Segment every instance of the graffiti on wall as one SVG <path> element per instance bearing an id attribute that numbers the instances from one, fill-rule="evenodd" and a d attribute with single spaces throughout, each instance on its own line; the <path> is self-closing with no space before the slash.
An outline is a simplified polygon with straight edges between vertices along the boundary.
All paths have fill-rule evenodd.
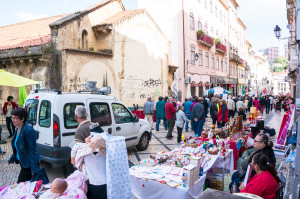
<path id="1" fill-rule="evenodd" d="M 143 100 L 149 97 L 153 97 L 160 96 L 160 85 L 162 85 L 162 82 L 160 78 L 156 79 L 151 78 L 146 80 L 139 77 L 135 75 L 131 76 L 128 76 L 125 80 L 124 85 L 123 83 L 122 89 L 126 96 L 129 101 L 133 101 L 138 99 L 142 99 Z"/>
<path id="2" fill-rule="evenodd" d="M 86 79 L 88 78 L 73 77 L 75 78 L 70 78 L 69 81 L 69 92 L 76 90 L 81 90 L 85 89 L 85 86 L 88 80 Z"/>

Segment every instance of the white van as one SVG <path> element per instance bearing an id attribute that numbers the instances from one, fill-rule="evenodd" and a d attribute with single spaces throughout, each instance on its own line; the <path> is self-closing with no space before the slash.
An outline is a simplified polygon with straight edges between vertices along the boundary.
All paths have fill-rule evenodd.
<path id="1" fill-rule="evenodd" d="M 25 107 L 29 114 L 28 123 L 32 125 L 36 131 L 37 135 L 37 147 L 43 161 L 56 164 L 69 164 L 71 148 L 69 146 L 74 140 L 75 132 L 78 126 L 78 123 L 75 119 L 75 110 L 77 106 L 84 106 L 88 108 L 88 118 L 93 122 L 98 122 L 103 129 L 105 131 L 114 136 L 125 136 L 127 147 L 136 146 L 138 150 L 146 150 L 151 139 L 152 134 L 149 122 L 141 119 L 131 113 L 131 112 L 124 104 L 114 97 L 90 92 L 76 93 L 63 93 L 59 90 L 36 90 L 28 95 L 25 103 Z"/>

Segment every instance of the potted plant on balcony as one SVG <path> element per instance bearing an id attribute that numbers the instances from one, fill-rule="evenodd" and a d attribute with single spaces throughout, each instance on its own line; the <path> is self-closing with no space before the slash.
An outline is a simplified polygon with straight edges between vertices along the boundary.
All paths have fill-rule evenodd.
<path id="1" fill-rule="evenodd" d="M 202 38 L 205 34 L 203 30 L 198 30 L 197 32 L 197 36 L 200 38 Z"/>
<path id="2" fill-rule="evenodd" d="M 221 42 L 219 38 L 215 38 L 217 39 L 214 39 L 214 44 L 216 45 L 221 44 Z"/>

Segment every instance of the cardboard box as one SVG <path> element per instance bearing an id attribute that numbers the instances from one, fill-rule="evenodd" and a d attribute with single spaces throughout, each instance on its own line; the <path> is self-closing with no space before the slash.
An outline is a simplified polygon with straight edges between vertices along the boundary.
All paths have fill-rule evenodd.
<path id="1" fill-rule="evenodd" d="M 195 165 L 196 167 L 195 169 L 194 182 L 197 182 L 199 178 L 200 165 L 201 161 L 201 157 L 192 156 L 190 162 L 191 165 Z"/>
<path id="2" fill-rule="evenodd" d="M 190 165 L 183 167 L 182 182 L 183 185 L 181 185 L 185 188 L 189 188 L 193 186 L 195 182 L 195 178 L 196 166 L 190 164 Z"/>

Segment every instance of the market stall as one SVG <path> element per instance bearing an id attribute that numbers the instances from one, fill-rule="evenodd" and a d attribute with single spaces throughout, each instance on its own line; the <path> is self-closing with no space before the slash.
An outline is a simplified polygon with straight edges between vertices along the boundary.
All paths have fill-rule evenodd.
<path id="1" fill-rule="evenodd" d="M 146 118 L 145 117 L 143 110 L 139 109 L 140 110 L 133 110 L 132 113 L 136 115 L 138 118 L 142 119 Z M 153 121 L 154 122 L 156 122 L 156 110 L 154 110 Z"/>

